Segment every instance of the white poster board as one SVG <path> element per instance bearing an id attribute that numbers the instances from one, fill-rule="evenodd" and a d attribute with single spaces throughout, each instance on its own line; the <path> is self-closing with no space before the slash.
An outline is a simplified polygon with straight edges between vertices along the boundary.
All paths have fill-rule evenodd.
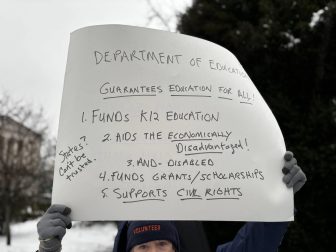
<path id="1" fill-rule="evenodd" d="M 285 152 L 284 140 L 274 116 L 235 56 L 227 50 L 213 43 L 189 36 L 144 28 L 118 25 L 105 25 L 82 28 L 71 34 L 62 101 L 55 166 L 52 202 L 71 207 L 73 220 L 158 220 L 226 220 L 249 221 L 284 221 L 293 220 L 293 190 L 288 190 L 282 181 L 283 156 Z"/>

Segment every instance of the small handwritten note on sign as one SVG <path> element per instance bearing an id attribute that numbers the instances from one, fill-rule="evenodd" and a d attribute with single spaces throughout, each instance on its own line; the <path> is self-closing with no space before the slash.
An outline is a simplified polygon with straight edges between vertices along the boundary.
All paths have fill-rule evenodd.
<path id="1" fill-rule="evenodd" d="M 205 40 L 183 35 L 149 29 L 118 25 L 104 25 L 82 28 L 71 34 L 65 78 L 60 119 L 52 199 L 53 203 L 64 204 L 71 207 L 73 220 L 134 220 L 138 219 L 187 220 L 287 221 L 293 219 L 293 197 L 282 181 L 283 156 L 285 152 L 284 140 L 275 118 L 249 77 L 233 54 L 224 48 Z"/>

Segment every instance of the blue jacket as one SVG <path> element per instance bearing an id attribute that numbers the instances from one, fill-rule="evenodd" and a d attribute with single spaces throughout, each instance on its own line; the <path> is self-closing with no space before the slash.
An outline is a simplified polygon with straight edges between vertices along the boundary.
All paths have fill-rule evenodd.
<path id="1" fill-rule="evenodd" d="M 288 227 L 289 222 L 247 222 L 239 231 L 235 237 L 232 241 L 218 246 L 216 252 L 276 252 Z M 113 252 L 126 252 L 126 244 L 127 222 L 123 222 L 119 224 L 118 234 L 115 239 L 114 247 Z"/>

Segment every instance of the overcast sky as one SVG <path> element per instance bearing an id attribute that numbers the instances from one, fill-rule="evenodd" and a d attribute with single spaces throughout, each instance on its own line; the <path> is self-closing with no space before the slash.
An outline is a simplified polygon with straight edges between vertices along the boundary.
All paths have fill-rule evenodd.
<path id="1" fill-rule="evenodd" d="M 162 29 L 166 29 L 158 20 L 148 23 L 151 12 L 146 0 L 0 0 L 0 92 L 6 92 L 15 99 L 20 99 L 32 104 L 37 108 L 43 106 L 46 117 L 50 124 L 50 131 L 52 136 L 56 136 L 57 132 L 63 84 L 70 33 L 79 28 L 86 26 L 100 24 L 123 24 L 141 26 Z M 170 26 L 175 27 L 176 19 L 172 18 L 176 11 L 184 11 L 187 5 L 190 5 L 192 0 L 152 0 L 152 2 L 166 18 L 171 18 Z"/>

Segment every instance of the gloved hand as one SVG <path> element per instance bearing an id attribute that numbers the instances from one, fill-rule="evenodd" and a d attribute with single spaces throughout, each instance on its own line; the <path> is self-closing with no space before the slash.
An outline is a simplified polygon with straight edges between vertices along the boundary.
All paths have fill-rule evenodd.
<path id="1" fill-rule="evenodd" d="M 62 245 L 61 247 L 61 242 L 66 232 L 66 228 L 69 229 L 72 227 L 71 220 L 69 216 L 71 209 L 63 205 L 52 205 L 41 218 L 37 225 L 37 229 L 39 236 L 40 243 L 39 248 L 39 252 L 57 252 L 61 251 Z"/>
<path id="2" fill-rule="evenodd" d="M 284 156 L 285 162 L 284 166 L 282 170 L 283 174 L 284 174 L 283 181 L 286 185 L 289 188 L 293 187 L 293 189 L 294 193 L 295 193 L 300 190 L 307 180 L 306 176 L 299 166 L 297 165 L 297 161 L 294 157 L 293 153 L 289 151 L 287 151 Z"/>

